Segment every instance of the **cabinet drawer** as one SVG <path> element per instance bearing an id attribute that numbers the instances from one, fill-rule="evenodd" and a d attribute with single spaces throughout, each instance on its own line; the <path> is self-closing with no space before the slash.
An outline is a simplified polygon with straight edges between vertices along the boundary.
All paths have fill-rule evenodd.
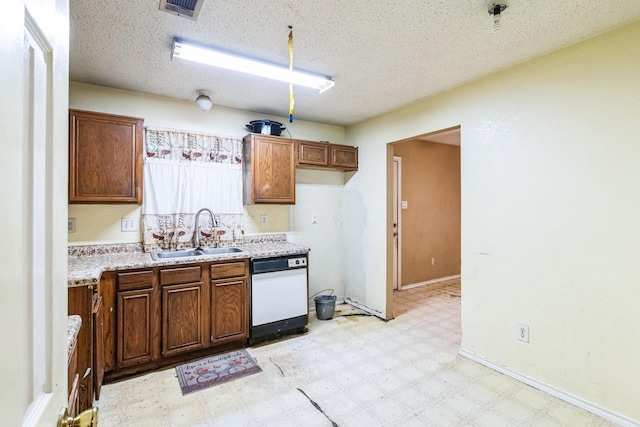
<path id="1" fill-rule="evenodd" d="M 201 266 L 194 266 L 192 267 L 184 267 L 169 269 L 164 269 L 160 271 L 160 284 L 163 285 L 180 284 L 194 282 L 201 282 Z"/>
<path id="2" fill-rule="evenodd" d="M 214 264 L 210 266 L 211 278 L 212 280 L 233 277 L 245 276 L 246 262 L 232 262 L 228 263 Z"/>
<path id="3" fill-rule="evenodd" d="M 153 271 L 141 271 L 139 272 L 118 273 L 118 291 L 134 290 L 150 288 L 153 288 Z"/>

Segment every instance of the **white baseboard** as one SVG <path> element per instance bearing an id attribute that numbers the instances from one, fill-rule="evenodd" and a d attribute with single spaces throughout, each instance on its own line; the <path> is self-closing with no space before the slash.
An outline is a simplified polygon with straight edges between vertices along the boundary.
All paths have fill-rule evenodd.
<path id="1" fill-rule="evenodd" d="M 474 361 L 517 380 L 576 406 L 610 421 L 624 427 L 640 427 L 640 423 L 624 416 L 601 407 L 580 397 L 548 385 L 500 365 L 494 363 L 463 349 L 459 349 L 459 354 L 464 357 Z"/>
<path id="2" fill-rule="evenodd" d="M 422 282 L 412 284 L 404 285 L 399 287 L 399 290 L 405 290 L 415 288 L 421 286 L 430 285 L 456 279 L 460 279 L 461 275 L 459 274 L 457 275 L 448 276 L 444 277 L 430 280 Z"/>

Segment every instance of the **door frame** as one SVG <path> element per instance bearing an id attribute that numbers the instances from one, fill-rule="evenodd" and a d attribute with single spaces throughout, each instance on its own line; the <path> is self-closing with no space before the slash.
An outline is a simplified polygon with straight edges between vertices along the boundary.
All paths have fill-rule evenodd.
<path id="1" fill-rule="evenodd" d="M 398 156 L 393 156 L 393 193 L 392 198 L 394 218 L 393 219 L 392 230 L 394 242 L 393 249 L 393 290 L 402 290 L 402 230 L 402 217 L 401 213 L 402 195 L 402 158 Z"/>

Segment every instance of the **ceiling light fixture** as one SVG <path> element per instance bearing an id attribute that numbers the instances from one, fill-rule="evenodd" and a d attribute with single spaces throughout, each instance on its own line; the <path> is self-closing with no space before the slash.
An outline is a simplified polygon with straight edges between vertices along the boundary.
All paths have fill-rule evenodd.
<path id="1" fill-rule="evenodd" d="M 493 23 L 491 33 L 495 33 L 501 30 L 501 14 L 508 6 L 503 3 L 497 3 L 493 1 L 489 0 L 487 2 L 488 13 L 493 15 Z"/>
<path id="2" fill-rule="evenodd" d="M 195 102 L 198 108 L 203 111 L 207 111 L 211 110 L 213 104 L 211 98 L 208 96 L 200 92 L 198 97 L 196 98 Z"/>
<path id="3" fill-rule="evenodd" d="M 290 71 L 288 67 L 272 64 L 262 61 L 237 55 L 219 50 L 184 41 L 180 39 L 176 38 L 173 43 L 172 58 L 179 58 L 193 61 L 268 78 L 280 81 L 317 89 L 322 93 L 334 86 L 334 82 L 331 77 L 296 70 Z"/>

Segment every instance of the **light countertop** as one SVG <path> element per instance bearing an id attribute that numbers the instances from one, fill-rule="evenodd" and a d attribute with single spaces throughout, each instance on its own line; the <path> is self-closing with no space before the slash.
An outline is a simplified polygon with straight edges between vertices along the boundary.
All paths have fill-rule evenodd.
<path id="1" fill-rule="evenodd" d="M 141 250 L 140 245 L 131 244 L 90 246 L 82 247 L 70 247 L 68 261 L 68 287 L 74 287 L 92 285 L 97 285 L 103 272 L 110 271 L 166 266 L 179 264 L 207 262 L 234 259 L 241 259 L 301 253 L 308 253 L 310 248 L 276 239 L 254 239 L 234 247 L 242 248 L 243 252 L 157 260 L 153 260 L 150 254 Z"/>

